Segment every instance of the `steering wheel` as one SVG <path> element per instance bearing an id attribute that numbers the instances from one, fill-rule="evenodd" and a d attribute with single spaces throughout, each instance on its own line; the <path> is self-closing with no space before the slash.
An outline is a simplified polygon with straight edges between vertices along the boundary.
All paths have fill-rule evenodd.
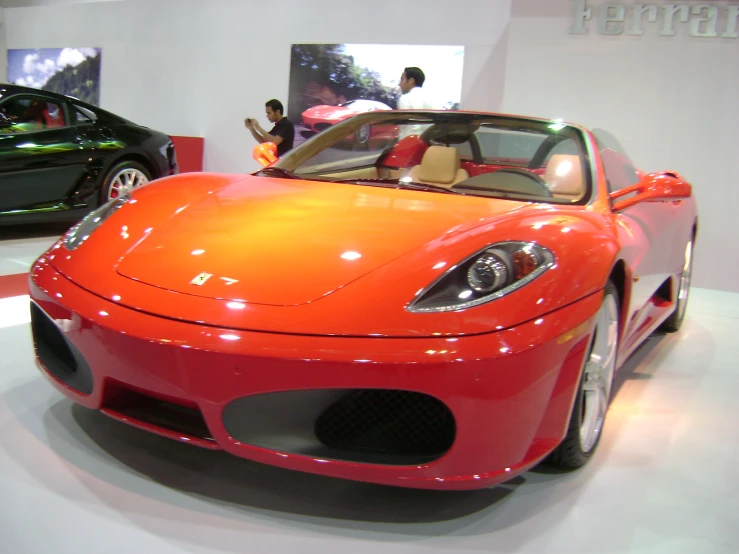
<path id="1" fill-rule="evenodd" d="M 544 197 L 552 197 L 553 195 L 546 183 L 541 177 L 529 171 L 522 169 L 510 167 L 506 167 L 494 171 L 490 173 L 481 174 L 462 181 L 452 188 L 465 188 L 481 190 L 490 190 Z M 506 179 L 505 174 L 513 176 L 514 174 L 518 178 L 510 178 Z"/>

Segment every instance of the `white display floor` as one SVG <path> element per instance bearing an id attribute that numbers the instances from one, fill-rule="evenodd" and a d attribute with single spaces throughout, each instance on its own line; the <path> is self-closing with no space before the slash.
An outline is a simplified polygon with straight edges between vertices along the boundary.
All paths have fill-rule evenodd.
<path id="1" fill-rule="evenodd" d="M 271 468 L 217 452 L 191 447 L 140 431 L 73 404 L 56 392 L 35 367 L 25 297 L 2 298 L 0 285 L 0 552 L 9 554 L 118 553 L 309 553 L 371 554 L 452 552 L 459 553 L 584 553 L 735 554 L 739 546 L 739 294 L 693 289 L 683 330 L 675 335 L 654 336 L 629 360 L 619 375 L 603 439 L 595 457 L 583 470 L 563 475 L 540 468 L 501 486 L 473 492 L 439 492 L 399 489 L 336 480 Z M 53 242 L 60 229 L 52 227 L 32 233 L 0 228 L 0 276 L 26 272 L 32 260 Z"/>

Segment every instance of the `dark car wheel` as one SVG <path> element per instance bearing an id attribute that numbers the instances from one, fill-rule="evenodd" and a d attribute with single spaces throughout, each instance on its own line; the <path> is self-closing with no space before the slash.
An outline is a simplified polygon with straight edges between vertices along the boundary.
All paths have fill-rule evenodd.
<path id="1" fill-rule="evenodd" d="M 609 281 L 605 289 L 602 303 L 596 317 L 596 323 L 591 340 L 590 350 L 585 363 L 565 439 L 552 453 L 547 461 L 553 465 L 569 469 L 580 467 L 586 463 L 595 450 L 600 438 L 608 407 L 615 370 L 616 354 L 618 342 L 619 298 L 617 288 Z"/>
<path id="2" fill-rule="evenodd" d="M 663 329 L 668 332 L 674 332 L 680 329 L 685 315 L 691 281 L 693 257 L 693 241 L 692 239 L 686 244 L 684 263 L 683 269 L 680 275 L 675 305 L 675 309 L 671 316 L 664 322 Z"/>
<path id="3" fill-rule="evenodd" d="M 151 179 L 151 174 L 142 164 L 132 161 L 122 161 L 113 166 L 109 171 L 105 177 L 101 191 L 101 202 L 104 203 L 116 198 L 133 190 L 133 189 L 148 183 Z"/>
<path id="4" fill-rule="evenodd" d="M 357 142 L 361 144 L 365 144 L 369 141 L 370 135 L 370 126 L 366 125 L 359 128 L 355 133 L 356 138 Z"/>

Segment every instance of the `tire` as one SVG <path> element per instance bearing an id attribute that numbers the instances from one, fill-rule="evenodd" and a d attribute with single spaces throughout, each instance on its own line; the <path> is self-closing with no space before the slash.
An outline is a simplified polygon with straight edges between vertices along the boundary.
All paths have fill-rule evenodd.
<path id="1" fill-rule="evenodd" d="M 547 462 L 563 469 L 574 469 L 583 466 L 590 458 L 596 449 L 600 439 L 610 399 L 613 381 L 619 335 L 619 297 L 617 289 L 609 280 L 604 291 L 603 301 L 596 317 L 596 325 L 592 335 L 590 349 L 584 365 L 566 435 L 563 441 L 550 455 Z"/>
<path id="2" fill-rule="evenodd" d="M 686 310 L 690 288 L 692 274 L 694 238 L 693 238 L 686 244 L 684 263 L 683 269 L 680 275 L 676 297 L 675 305 L 675 309 L 668 319 L 662 324 L 662 329 L 667 332 L 675 332 L 679 330 L 683 322 Z"/>
<path id="3" fill-rule="evenodd" d="M 370 138 L 371 131 L 369 125 L 366 125 L 361 127 L 355 132 L 355 136 L 356 140 L 359 144 L 367 144 Z"/>
<path id="4" fill-rule="evenodd" d="M 104 178 L 100 193 L 100 197 L 101 205 L 147 183 L 151 180 L 151 175 L 148 169 L 141 164 L 137 162 L 129 160 L 125 160 L 114 165 L 108 172 Z"/>

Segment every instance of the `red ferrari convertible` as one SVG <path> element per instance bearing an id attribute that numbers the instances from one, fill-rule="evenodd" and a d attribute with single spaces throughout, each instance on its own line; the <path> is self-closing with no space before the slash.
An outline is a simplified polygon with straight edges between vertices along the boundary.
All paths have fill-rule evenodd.
<path id="1" fill-rule="evenodd" d="M 302 123 L 305 129 L 308 134 L 320 132 L 356 114 L 380 110 L 391 110 L 391 107 L 381 102 L 377 101 L 361 99 L 347 101 L 346 103 L 337 106 L 327 105 L 320 105 L 314 106 L 306 110 L 302 114 Z M 370 139 L 370 127 L 359 127 L 354 138 L 359 142 L 365 142 Z M 375 130 L 381 129 L 377 126 Z"/>
<path id="2" fill-rule="evenodd" d="M 473 489 L 507 480 L 545 459 L 566 469 L 581 466 L 593 455 L 602 432 L 615 373 L 634 349 L 656 329 L 678 330 L 685 314 L 698 220 L 690 186 L 676 172 L 640 173 L 611 135 L 555 121 L 483 113 L 378 111 L 353 117 L 330 128 L 253 175 L 187 174 L 165 178 L 110 201 L 84 219 L 36 262 L 31 273 L 32 327 L 39 367 L 57 389 L 76 402 L 127 423 L 173 439 L 289 469 L 370 482 L 418 488 Z M 356 141 L 356 131 L 365 126 L 397 130 L 396 138 L 376 143 Z"/>

